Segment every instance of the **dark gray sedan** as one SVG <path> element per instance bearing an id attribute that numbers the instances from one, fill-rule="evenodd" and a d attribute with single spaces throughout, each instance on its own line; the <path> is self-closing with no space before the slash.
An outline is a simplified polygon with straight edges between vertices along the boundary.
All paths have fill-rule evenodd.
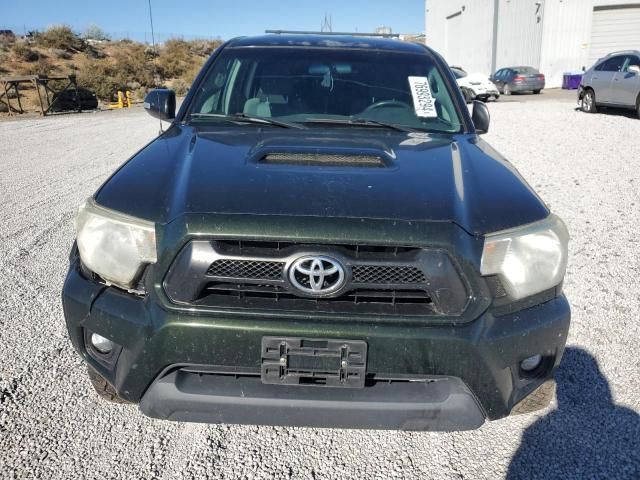
<path id="1" fill-rule="evenodd" d="M 538 95 L 545 86 L 545 76 L 533 67 L 523 66 L 516 67 L 507 67 L 500 69 L 490 78 L 502 94 L 507 95 L 516 92 L 521 92 L 530 91 Z"/>

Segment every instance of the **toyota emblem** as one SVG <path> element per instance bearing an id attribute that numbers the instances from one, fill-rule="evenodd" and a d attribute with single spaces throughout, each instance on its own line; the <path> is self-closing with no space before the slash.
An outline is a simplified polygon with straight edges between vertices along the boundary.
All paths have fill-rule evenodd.
<path id="1" fill-rule="evenodd" d="M 340 290 L 345 285 L 345 270 L 341 263 L 335 259 L 325 256 L 306 255 L 297 259 L 291 264 L 289 271 L 289 280 L 294 287 L 307 295 L 320 296 L 328 295 Z"/>

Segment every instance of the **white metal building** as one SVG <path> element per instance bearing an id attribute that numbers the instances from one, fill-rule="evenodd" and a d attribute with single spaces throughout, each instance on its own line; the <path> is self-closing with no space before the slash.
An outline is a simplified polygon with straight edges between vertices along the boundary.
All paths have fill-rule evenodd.
<path id="1" fill-rule="evenodd" d="M 533 66 L 546 75 L 547 87 L 560 87 L 563 72 L 580 70 L 583 66 L 587 68 L 604 55 L 617 50 L 640 49 L 640 0 L 426 0 L 426 43 L 443 55 L 450 65 L 462 66 L 468 72 L 492 73 L 501 67 L 523 65 Z"/>

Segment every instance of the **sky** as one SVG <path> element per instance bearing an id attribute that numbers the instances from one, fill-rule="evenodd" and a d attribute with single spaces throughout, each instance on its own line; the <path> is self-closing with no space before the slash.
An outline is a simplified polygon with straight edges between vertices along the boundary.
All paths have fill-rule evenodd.
<path id="1" fill-rule="evenodd" d="M 151 0 L 156 41 L 162 41 L 175 36 L 186 38 L 218 38 L 226 39 L 241 35 L 253 35 L 262 33 L 267 29 L 320 30 L 325 14 L 331 17 L 333 31 L 373 32 L 376 27 L 384 25 L 392 28 L 394 33 L 424 33 L 425 0 L 202 0 Z M 0 13 L 0 29 L 8 28 L 21 35 L 26 30 L 43 29 L 52 24 L 67 24 L 80 33 L 94 23 L 115 38 L 126 37 L 141 41 L 151 41 L 149 18 L 148 0 L 64 0 L 60 1 L 42 0 L 6 1 Z"/>

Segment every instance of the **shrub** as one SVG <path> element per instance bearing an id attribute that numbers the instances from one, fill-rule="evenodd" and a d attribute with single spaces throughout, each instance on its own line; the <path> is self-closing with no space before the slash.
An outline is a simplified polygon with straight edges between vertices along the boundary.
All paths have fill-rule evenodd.
<path id="1" fill-rule="evenodd" d="M 56 25 L 48 28 L 44 32 L 38 33 L 35 37 L 36 44 L 44 47 L 72 51 L 82 51 L 85 47 L 85 42 L 77 35 L 73 31 L 69 26 L 63 25 Z"/>
<path id="2" fill-rule="evenodd" d="M 176 78 L 183 74 L 189 66 L 190 54 L 190 50 L 189 43 L 180 39 L 170 39 L 163 44 L 157 59 L 157 65 L 161 75 L 165 78 Z"/>
<path id="3" fill-rule="evenodd" d="M 187 93 L 190 86 L 191 85 L 179 77 L 178 79 L 174 80 L 172 84 L 172 88 L 178 96 L 183 96 Z"/>
<path id="4" fill-rule="evenodd" d="M 110 36 L 99 27 L 96 25 L 91 25 L 84 31 L 84 39 L 90 39 L 100 41 L 110 41 Z"/>
<path id="5" fill-rule="evenodd" d="M 20 60 L 30 62 L 34 62 L 38 60 L 40 56 L 37 52 L 33 50 L 23 43 L 16 43 L 13 47 L 13 52 L 14 56 Z"/>
<path id="6" fill-rule="evenodd" d="M 9 48 L 9 47 L 15 43 L 15 37 L 11 37 L 4 35 L 0 35 L 0 48 L 5 49 Z"/>
<path id="7" fill-rule="evenodd" d="M 222 44 L 222 41 L 218 40 L 207 40 L 197 39 L 189 42 L 189 47 L 192 54 L 199 56 L 208 57 L 216 48 Z"/>
<path id="8" fill-rule="evenodd" d="M 22 75 L 30 75 L 49 76 L 54 70 L 52 65 L 47 59 L 43 57 L 39 57 L 37 62 L 29 64 L 28 66 L 22 69 Z"/>
<path id="9" fill-rule="evenodd" d="M 98 98 L 105 100 L 113 98 L 117 90 L 133 90 L 137 88 L 154 86 L 154 70 L 151 60 L 145 52 L 145 46 L 138 43 L 128 43 L 120 42 L 118 48 L 114 49 L 111 57 L 100 60 L 96 59 L 87 59 L 78 65 L 77 79 L 78 84 L 95 92 Z"/>
<path id="10" fill-rule="evenodd" d="M 147 55 L 145 46 L 139 43 L 122 44 L 124 48 L 120 48 L 115 51 L 112 56 L 116 72 L 116 78 L 122 86 L 130 82 L 137 82 L 144 86 L 150 86 L 154 84 L 154 67 L 151 58 Z"/>
<path id="11" fill-rule="evenodd" d="M 78 66 L 77 77 L 77 84 L 87 88 L 95 93 L 98 98 L 103 99 L 110 99 L 119 86 L 118 82 L 115 77 L 116 73 L 115 67 L 111 63 L 106 61 L 91 60 L 87 60 Z"/>
<path id="12" fill-rule="evenodd" d="M 190 86 L 194 82 L 195 78 L 202 68 L 207 59 L 201 58 L 196 57 L 192 59 L 190 67 L 185 71 L 181 77 L 182 80 Z"/>

